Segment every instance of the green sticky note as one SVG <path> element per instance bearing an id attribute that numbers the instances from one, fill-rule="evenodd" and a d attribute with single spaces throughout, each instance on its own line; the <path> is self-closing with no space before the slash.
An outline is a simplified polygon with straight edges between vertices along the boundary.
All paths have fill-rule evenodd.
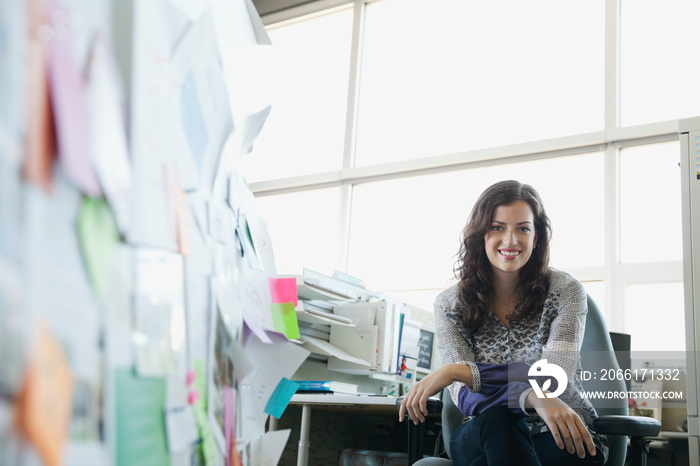
<path id="1" fill-rule="evenodd" d="M 217 446 L 213 435 L 211 429 L 207 429 L 203 434 L 202 438 L 203 438 L 202 448 L 205 464 L 207 466 L 215 466 L 217 463 Z"/>
<path id="2" fill-rule="evenodd" d="M 217 447 L 208 420 L 207 412 L 206 369 L 204 361 L 200 359 L 193 361 L 195 373 L 194 386 L 199 394 L 199 398 L 194 405 L 195 417 L 199 430 L 200 436 L 202 440 L 201 447 L 205 465 L 209 466 L 216 464 L 217 458 L 216 451 Z"/>
<path id="3" fill-rule="evenodd" d="M 160 466 L 170 464 L 164 420 L 165 391 L 166 387 L 164 379 L 142 378 L 137 377 L 131 368 L 115 369 L 116 416 L 116 434 L 117 438 L 116 453 L 116 466 L 130 466 L 136 464 L 146 466 Z"/>
<path id="4" fill-rule="evenodd" d="M 300 336 L 294 303 L 271 303 L 271 308 L 274 330 L 285 335 L 289 339 L 298 339 Z"/>
<path id="5" fill-rule="evenodd" d="M 202 404 L 206 407 L 207 396 L 206 385 L 206 371 L 205 360 L 198 359 L 193 361 L 193 364 L 195 372 L 195 376 L 194 385 L 198 392 Z"/>
<path id="6" fill-rule="evenodd" d="M 104 198 L 96 199 L 86 197 L 81 208 L 77 222 L 77 228 L 85 263 L 90 280 L 97 296 L 102 296 L 116 247 L 120 241 L 119 234 L 110 209 Z"/>
<path id="7" fill-rule="evenodd" d="M 195 411 L 195 418 L 199 429 L 200 437 L 202 440 L 201 447 L 204 460 L 204 464 L 208 466 L 216 464 L 216 444 L 210 427 L 208 421 L 208 417 L 202 402 L 200 400 L 195 403 L 194 409 Z"/>

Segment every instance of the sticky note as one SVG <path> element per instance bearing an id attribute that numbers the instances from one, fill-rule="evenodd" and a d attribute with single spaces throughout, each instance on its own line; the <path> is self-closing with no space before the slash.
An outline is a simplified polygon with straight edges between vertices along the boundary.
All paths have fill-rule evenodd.
<path id="1" fill-rule="evenodd" d="M 49 75 L 52 101 L 58 143 L 59 155 L 63 162 L 63 167 L 67 175 L 80 190 L 91 197 L 98 197 L 102 192 L 98 179 L 93 167 L 90 152 L 89 132 L 85 130 L 90 124 L 99 124 L 91 121 L 88 114 L 87 81 L 81 68 L 74 58 L 71 23 L 68 10 L 64 10 L 54 0 L 47 3 L 56 36 L 50 43 Z M 60 17 L 64 19 L 59 22 L 55 19 Z"/>
<path id="2" fill-rule="evenodd" d="M 293 303 L 295 307 L 298 305 L 298 295 L 297 291 L 296 278 L 276 278 L 268 277 L 271 295 L 271 301 L 274 303 Z"/>
<path id="3" fill-rule="evenodd" d="M 136 376 L 132 368 L 121 368 L 115 370 L 117 412 L 117 426 L 116 430 L 117 440 L 117 466 L 138 464 L 149 465 L 156 465 L 169 464 L 170 458 L 168 449 L 164 418 L 165 396 L 165 380 L 154 378 L 141 378 Z"/>
<path id="4" fill-rule="evenodd" d="M 78 219 L 77 227 L 84 259 L 91 282 L 97 296 L 101 297 L 106 283 L 116 248 L 120 240 L 118 231 L 109 207 L 104 198 L 96 199 L 85 197 Z"/>
<path id="5" fill-rule="evenodd" d="M 298 383 L 285 378 L 282 378 L 270 397 L 263 412 L 271 415 L 276 418 L 280 418 L 299 386 Z"/>
<path id="6" fill-rule="evenodd" d="M 274 330 L 285 335 L 287 339 L 298 339 L 300 336 L 294 303 L 270 303 Z"/>
<path id="7" fill-rule="evenodd" d="M 232 387 L 224 386 L 223 388 L 224 410 L 224 433 L 226 445 L 226 451 L 230 452 L 235 449 L 235 391 Z M 231 462 L 231 457 L 227 455 L 226 466 L 230 466 Z"/>
<path id="8" fill-rule="evenodd" d="M 28 181 L 41 187 L 47 192 L 52 191 L 53 166 L 57 149 L 57 144 L 54 118 L 49 87 L 48 70 L 48 51 L 47 42 L 41 39 L 38 31 L 46 19 L 44 2 L 37 0 L 32 0 L 27 3 L 28 31 L 26 59 L 26 94 L 27 98 L 25 151 L 22 172 L 24 176 Z"/>
<path id="9" fill-rule="evenodd" d="M 203 402 L 206 403 L 206 369 L 204 360 L 198 359 L 193 361 L 194 371 L 194 384 L 195 388 L 202 396 Z"/>
<path id="10" fill-rule="evenodd" d="M 195 375 L 194 382 L 194 389 L 193 393 L 197 393 L 193 400 L 191 393 L 189 400 L 193 402 L 196 420 L 202 442 L 201 446 L 205 464 L 207 466 L 216 464 L 216 443 L 208 421 L 206 410 L 206 405 L 207 401 L 206 394 L 206 369 L 204 360 L 198 359 L 193 362 Z"/>
<path id="11" fill-rule="evenodd" d="M 17 402 L 15 424 L 20 432 L 33 444 L 46 465 L 55 466 L 61 464 L 64 445 L 68 436 L 69 422 L 72 412 L 73 379 L 60 344 L 49 332 L 45 325 L 41 324 L 38 329 L 26 371 L 25 380 Z"/>

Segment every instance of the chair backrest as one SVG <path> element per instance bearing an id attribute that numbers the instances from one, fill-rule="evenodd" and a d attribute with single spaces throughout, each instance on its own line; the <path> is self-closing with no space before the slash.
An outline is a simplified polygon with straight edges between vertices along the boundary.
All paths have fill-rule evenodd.
<path id="1" fill-rule="evenodd" d="M 627 397 L 607 397 L 608 391 L 620 394 L 627 392 L 624 377 L 618 378 L 616 372 L 614 378 L 611 371 L 617 371 L 619 366 L 609 334 L 607 326 L 597 305 L 589 295 L 588 297 L 588 309 L 581 351 L 581 365 L 584 373 L 588 372 L 588 380 L 583 380 L 583 389 L 592 392 L 606 393 L 605 398 L 591 401 L 599 415 L 628 415 Z M 609 456 L 607 465 L 623 465 L 626 453 L 627 437 L 608 435 Z M 605 376 L 602 371 L 606 371 Z"/>
<path id="2" fill-rule="evenodd" d="M 619 367 L 606 324 L 596 303 L 588 295 L 588 309 L 581 351 L 582 370 L 592 372 L 589 380 L 583 382 L 584 389 L 588 391 L 613 391 L 621 393 L 626 389 L 624 380 L 620 380 L 615 377 L 606 377 L 612 380 L 602 380 L 601 370 L 606 369 L 617 370 Z M 452 401 L 449 390 L 445 388 L 443 392 L 442 431 L 444 445 L 447 453 L 450 457 L 449 445 L 453 433 L 461 424 L 463 417 Z M 607 465 L 624 465 L 626 451 L 627 438 L 623 436 L 608 436 L 609 454 Z M 627 398 L 612 399 L 606 399 L 596 403 L 592 401 L 599 415 L 610 414 L 628 415 Z"/>
<path id="3" fill-rule="evenodd" d="M 444 388 L 442 396 L 443 405 L 441 418 L 442 420 L 442 436 L 445 449 L 449 457 L 451 458 L 450 447 L 450 441 L 455 430 L 462 424 L 463 416 L 452 400 L 450 393 L 449 388 Z"/>

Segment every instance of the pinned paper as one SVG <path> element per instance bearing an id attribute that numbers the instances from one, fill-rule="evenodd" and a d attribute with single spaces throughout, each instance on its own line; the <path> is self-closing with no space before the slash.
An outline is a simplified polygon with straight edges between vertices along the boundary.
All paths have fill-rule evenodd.
<path id="1" fill-rule="evenodd" d="M 209 138 L 199 102 L 199 100 L 191 71 L 189 72 L 182 87 L 181 96 L 181 104 L 182 110 L 181 114 L 182 124 L 184 128 L 187 139 L 197 170 L 201 170 L 202 161 Z"/>
<path id="2" fill-rule="evenodd" d="M 263 219 L 255 215 L 249 215 L 247 220 L 249 230 L 256 252 L 264 271 L 269 275 L 273 276 L 277 274 L 273 247 L 269 232 L 267 225 Z"/>
<path id="3" fill-rule="evenodd" d="M 231 445 L 228 458 L 228 466 L 242 466 L 243 464 L 239 453 L 236 445 L 235 436 L 232 437 Z"/>
<path id="4" fill-rule="evenodd" d="M 282 378 L 270 397 L 266 406 L 264 412 L 271 415 L 279 420 L 290 401 L 292 397 L 296 392 L 299 387 L 299 384 L 286 378 Z"/>
<path id="5" fill-rule="evenodd" d="M 230 452 L 235 449 L 235 390 L 231 387 L 224 387 L 223 391 L 224 405 L 224 431 L 226 447 L 225 451 Z M 231 459 L 228 454 L 226 460 L 227 466 L 231 464 Z"/>
<path id="6" fill-rule="evenodd" d="M 248 308 L 243 308 L 244 326 L 244 330 L 251 332 L 260 340 L 264 343 L 271 344 L 272 342 L 269 337 L 265 330 L 257 319 L 246 309 Z"/>
<path id="7" fill-rule="evenodd" d="M 193 362 L 194 368 L 194 378 L 193 382 L 194 384 L 194 390 L 200 393 L 206 393 L 206 369 L 205 364 L 203 360 L 198 359 Z"/>
<path id="8" fill-rule="evenodd" d="M 89 151 L 90 147 L 89 133 L 85 129 L 91 124 L 88 114 L 87 86 L 85 78 L 72 53 L 72 42 L 71 19 L 68 10 L 61 8 L 55 0 L 48 3 L 53 27 L 53 36 L 50 42 L 50 79 L 52 100 L 58 137 L 59 152 L 65 171 L 74 184 L 83 192 L 89 196 L 96 197 L 102 193 L 92 162 Z"/>
<path id="9" fill-rule="evenodd" d="M 170 406 L 165 408 L 165 419 L 169 452 L 175 454 L 187 451 L 190 446 L 197 441 L 199 437 L 194 411 L 192 406 L 185 405 L 183 406 Z"/>
<path id="10" fill-rule="evenodd" d="M 201 400 L 195 404 L 195 417 L 199 430 L 201 441 L 201 447 L 205 465 L 209 466 L 216 464 L 217 452 L 217 448 L 211 428 L 209 426 L 206 412 L 202 401 Z"/>
<path id="11" fill-rule="evenodd" d="M 274 465 L 278 464 L 280 460 L 290 436 L 291 429 L 282 430 L 266 432 L 260 439 L 259 464 L 264 465 Z"/>
<path id="12" fill-rule="evenodd" d="M 224 145 L 223 152 L 237 158 L 247 155 L 253 151 L 254 143 L 262 129 L 271 111 L 271 105 L 268 106 L 256 113 L 246 117 L 237 124 L 234 130 L 228 137 Z M 221 159 L 219 167 L 222 168 L 221 163 L 226 162 Z"/>
<path id="13" fill-rule="evenodd" d="M 170 464 L 163 412 L 165 404 L 165 380 L 158 378 L 141 378 L 136 376 L 131 368 L 121 368 L 115 370 L 116 396 L 116 404 L 120 408 L 116 410 L 116 423 L 117 447 L 116 452 L 117 466 L 124 466 L 143 463 L 146 458 L 149 464 Z"/>
<path id="14" fill-rule="evenodd" d="M 298 298 L 296 278 L 274 278 L 270 277 L 269 280 L 272 303 L 293 303 L 295 308 L 298 304 Z"/>
<path id="15" fill-rule="evenodd" d="M 241 261 L 242 267 L 241 279 L 239 284 L 243 317 L 247 325 L 258 337 L 262 342 L 271 343 L 265 333 L 264 329 L 274 330 L 274 324 L 270 304 L 271 300 L 270 295 L 270 288 L 267 275 L 262 270 L 252 269 L 245 261 Z"/>
<path id="16" fill-rule="evenodd" d="M 53 114 L 49 89 L 48 72 L 48 51 L 47 42 L 49 38 L 41 31 L 46 31 L 44 6 L 42 0 L 30 0 L 27 9 L 28 25 L 26 91 L 28 102 L 26 117 L 26 148 L 24 162 L 22 170 L 25 178 L 29 181 L 43 188 L 46 192 L 50 192 L 52 187 L 53 165 L 55 159 L 57 146 Z"/>
<path id="17" fill-rule="evenodd" d="M 113 212 L 115 220 L 122 235 L 126 236 L 129 224 L 129 192 L 131 185 L 131 165 L 129 154 L 123 105 L 122 87 L 115 58 L 103 40 L 98 37 L 93 44 L 89 60 L 88 107 L 90 121 L 99 121 L 99 124 L 90 125 L 88 129 L 90 134 L 90 151 L 98 179 Z"/>
<path id="18" fill-rule="evenodd" d="M 203 360 L 198 359 L 193 362 L 195 370 L 195 378 L 194 383 L 195 391 L 202 396 L 194 400 L 194 407 L 195 417 L 202 442 L 201 446 L 205 464 L 207 466 L 216 464 L 216 443 L 210 426 L 208 420 L 207 412 L 206 385 L 206 367 Z"/>
<path id="19" fill-rule="evenodd" d="M 165 175 L 173 227 L 178 246 L 178 252 L 184 256 L 189 256 L 192 250 L 191 241 L 191 218 L 188 197 L 180 185 L 177 174 L 170 164 L 167 164 Z"/>
<path id="20" fill-rule="evenodd" d="M 199 19 L 203 12 L 209 4 L 211 0 L 170 0 L 170 3 L 180 10 L 184 14 L 192 21 L 195 22 Z"/>
<path id="21" fill-rule="evenodd" d="M 97 296 L 101 297 L 111 269 L 111 263 L 117 246 L 119 242 L 119 234 L 108 205 L 104 199 L 94 199 L 86 197 L 83 202 L 77 223 L 77 227 L 83 254 L 89 276 Z"/>
<path id="22" fill-rule="evenodd" d="M 15 415 L 15 424 L 18 430 L 33 444 L 46 465 L 57 466 L 61 463 L 64 445 L 68 435 L 69 423 L 72 413 L 73 379 L 63 352 L 61 346 L 49 332 L 43 323 L 38 327 L 37 338 L 31 352 L 25 375 L 25 379 L 17 403 Z"/>
<path id="23" fill-rule="evenodd" d="M 308 351 L 289 341 L 280 335 L 269 333 L 272 344 L 265 344 L 251 334 L 245 344 L 245 351 L 254 369 L 249 373 L 238 387 L 238 394 L 241 398 L 240 407 L 241 412 L 239 417 L 241 421 L 241 432 L 237 440 L 251 442 L 265 432 L 265 426 L 268 416 L 264 411 L 273 392 L 283 377 L 290 378 L 309 355 Z"/>
<path id="24" fill-rule="evenodd" d="M 293 303 L 270 303 L 274 326 L 274 330 L 283 334 L 289 339 L 296 339 L 300 338 L 298 323 L 295 308 Z"/>
<path id="25" fill-rule="evenodd" d="M 296 282 L 296 278 L 275 278 L 269 277 L 268 280 L 271 297 L 271 305 L 270 305 L 274 330 L 283 334 L 289 339 L 297 339 L 300 337 L 297 318 L 295 308 L 298 304 L 298 298 Z"/>

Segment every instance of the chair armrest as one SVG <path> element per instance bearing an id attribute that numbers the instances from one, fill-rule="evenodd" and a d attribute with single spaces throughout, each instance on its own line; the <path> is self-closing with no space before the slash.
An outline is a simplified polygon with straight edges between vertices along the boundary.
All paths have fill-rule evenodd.
<path id="1" fill-rule="evenodd" d="M 430 397 L 427 401 L 427 406 L 428 414 L 441 413 L 443 404 L 442 400 L 436 397 Z M 405 396 L 401 396 L 396 399 L 396 403 L 397 409 L 400 409 L 400 406 Z"/>
<path id="2" fill-rule="evenodd" d="M 657 420 L 652 418 L 640 416 L 612 415 L 604 415 L 593 420 L 593 427 L 596 433 L 637 437 L 654 437 L 658 435 L 661 430 L 661 423 Z"/>

